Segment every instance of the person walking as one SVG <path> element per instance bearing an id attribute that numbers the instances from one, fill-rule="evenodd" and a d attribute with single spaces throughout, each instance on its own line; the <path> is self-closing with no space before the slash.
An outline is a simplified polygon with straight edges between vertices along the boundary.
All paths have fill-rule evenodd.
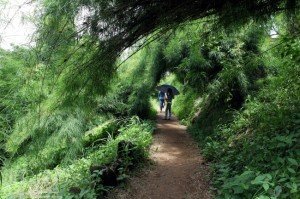
<path id="1" fill-rule="evenodd" d="M 166 107 L 165 114 L 165 119 L 166 119 L 170 120 L 171 118 L 171 111 L 172 101 L 174 97 L 173 92 L 171 88 L 168 88 L 167 92 L 165 96 Z"/>
<path id="2" fill-rule="evenodd" d="M 158 95 L 160 110 L 161 113 L 163 109 L 165 104 L 164 103 L 165 93 L 163 91 L 159 91 Z"/>

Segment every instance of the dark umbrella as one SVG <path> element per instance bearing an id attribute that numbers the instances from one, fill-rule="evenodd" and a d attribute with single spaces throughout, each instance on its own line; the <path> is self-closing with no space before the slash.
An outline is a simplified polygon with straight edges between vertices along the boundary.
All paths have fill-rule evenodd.
<path id="1" fill-rule="evenodd" d="M 173 94 L 176 95 L 180 94 L 178 90 L 173 86 L 167 84 L 163 84 L 163 85 L 158 86 L 155 88 L 159 91 L 165 92 L 166 93 L 169 88 L 172 89 Z"/>

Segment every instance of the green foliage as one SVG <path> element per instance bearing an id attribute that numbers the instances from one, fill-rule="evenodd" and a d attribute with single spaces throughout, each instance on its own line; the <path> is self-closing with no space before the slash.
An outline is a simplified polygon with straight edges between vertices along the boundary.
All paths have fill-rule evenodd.
<path id="1" fill-rule="evenodd" d="M 174 103 L 173 110 L 176 115 L 181 121 L 186 122 L 191 121 L 195 115 L 195 110 L 197 110 L 197 94 L 189 90 L 187 91 L 186 91 L 181 95 L 180 95 L 174 99 Z M 180 103 L 180 107 L 179 105 Z"/>
<path id="2" fill-rule="evenodd" d="M 0 54 L 1 59 L 0 60 L 0 169 L 8 155 L 5 149 L 5 143 L 9 136 L 13 130 L 14 123 L 21 117 L 29 111 L 33 103 L 39 102 L 39 96 L 32 90 L 38 88 L 38 84 L 36 82 L 28 80 L 28 77 L 38 78 L 40 75 L 37 70 L 33 70 L 33 68 L 29 67 L 34 62 L 34 58 L 31 51 L 24 49 L 16 47 L 13 52 L 8 52 L 1 49 Z M 21 85 L 27 85 L 25 86 L 19 86 Z"/>
<path id="3" fill-rule="evenodd" d="M 125 140 L 134 143 L 135 147 L 125 154 L 124 161 L 119 178 L 124 180 L 128 174 L 128 168 L 136 167 L 147 155 L 148 147 L 151 141 L 151 133 L 153 129 L 153 124 L 141 122 L 137 116 L 130 119 L 135 114 L 145 119 L 153 116 L 153 111 L 150 104 L 150 91 L 155 85 L 155 79 L 150 78 L 155 71 L 151 68 L 155 65 L 147 65 L 137 57 L 136 65 L 130 65 L 135 59 L 132 59 L 121 66 L 133 72 L 118 71 L 118 76 L 111 81 L 111 75 L 106 82 L 104 90 L 110 89 L 109 95 L 99 96 L 99 92 L 94 92 L 85 88 L 82 93 L 74 94 L 82 88 L 82 79 L 72 77 L 70 71 L 77 70 L 75 61 L 82 58 L 80 49 L 69 58 L 67 69 L 60 64 L 65 61 L 63 57 L 71 47 L 66 50 L 66 45 L 73 45 L 65 43 L 58 46 L 60 50 L 53 52 L 54 59 L 33 60 L 30 64 L 26 57 L 19 56 L 28 51 L 17 50 L 10 53 L 3 51 L 4 58 L 0 70 L 2 79 L 0 87 L 3 91 L 1 98 L 1 118 L 0 122 L 1 140 L 1 162 L 5 155 L 8 159 L 4 161 L 3 174 L 3 185 L 1 189 L 1 196 L 8 197 L 15 197 L 19 194 L 29 197 L 75 197 L 69 191 L 72 186 L 81 187 L 81 197 L 94 198 L 97 191 L 93 190 L 90 186 L 92 184 L 89 172 L 89 166 L 93 164 L 105 165 L 115 161 L 118 141 Z M 91 60 L 92 53 L 85 55 L 86 61 Z M 71 87 L 68 78 L 78 82 Z M 96 79 L 101 75 L 94 73 Z M 95 85 L 91 85 L 91 89 L 96 89 Z M 66 94 L 63 89 L 70 89 Z M 144 83 L 145 78 L 150 80 Z M 36 190 L 33 194 L 30 190 Z"/>
<path id="4" fill-rule="evenodd" d="M 136 115 L 143 119 L 149 119 L 151 116 L 153 119 L 153 110 L 151 109 L 150 98 L 152 94 L 154 89 L 161 77 L 165 69 L 160 67 L 159 63 L 163 63 L 164 61 L 161 55 L 160 45 L 156 43 L 151 45 L 153 45 L 154 53 L 148 48 L 143 49 L 139 53 L 134 55 L 133 57 L 122 64 L 119 69 L 118 73 L 118 77 L 112 81 L 111 87 L 111 91 L 105 96 L 100 98 L 98 102 L 98 111 L 105 114 L 109 113 L 117 117 L 126 117 Z M 151 52 L 151 56 L 147 55 Z"/>
<path id="5" fill-rule="evenodd" d="M 98 190 L 94 189 L 89 167 L 94 164 L 105 165 L 116 161 L 118 143 L 124 140 L 134 144 L 134 148 L 125 147 L 124 157 L 119 180 L 127 178 L 129 169 L 146 156 L 154 124 L 139 120 L 153 118 L 154 112 L 150 102 L 151 96 L 156 98 L 155 87 L 161 81 L 169 81 L 180 89 L 182 94 L 174 99 L 173 110 L 184 123 L 189 125 L 189 130 L 203 148 L 203 153 L 214 169 L 213 180 L 218 198 L 299 198 L 299 192 L 299 100 L 299 57 L 300 51 L 298 2 L 292 0 L 278 1 L 244 1 L 234 5 L 231 1 L 128 1 L 90 1 L 45 0 L 38 21 L 37 45 L 32 49 L 15 48 L 10 52 L 0 50 L 0 165 L 3 169 L 3 185 L 0 191 L 2 197 L 9 198 L 23 197 L 28 198 L 56 197 L 71 198 L 95 198 Z M 281 34 L 275 41 L 268 40 L 270 27 L 275 24 Z M 80 193 L 76 196 L 69 191 L 73 187 L 80 187 Z M 125 57 L 141 48 L 141 50 L 124 62 Z M 282 11 L 286 14 L 285 21 L 276 14 Z M 252 19 L 262 20 L 258 26 Z M 273 15 L 271 23 L 265 21 Z M 146 43 L 150 43 L 147 47 L 142 48 Z M 101 185 L 99 189 L 108 189 Z"/>
<path id="6" fill-rule="evenodd" d="M 44 0 L 43 4 L 44 8 L 39 17 L 37 48 L 39 62 L 44 64 L 48 68 L 47 72 L 57 77 L 52 79 L 52 91 L 58 101 L 64 106 L 68 106 L 79 103 L 83 106 L 95 106 L 95 98 L 89 96 L 102 95 L 109 91 L 109 83 L 117 72 L 116 61 L 123 51 L 135 44 L 142 46 L 160 37 L 174 27 L 179 27 L 188 20 L 203 19 L 213 21 L 209 25 L 202 28 L 213 28 L 219 21 L 226 25 L 240 22 L 244 24 L 253 18 L 263 19 L 280 10 L 286 14 L 294 12 L 290 5 L 299 5 L 288 0 L 282 1 L 260 1 L 242 2 L 233 6 L 231 1 L 223 1 L 212 3 L 208 0 L 202 1 L 195 1 L 141 2 L 136 0 L 131 2 L 106 0 L 107 1 L 96 1 Z M 205 73 L 216 73 L 217 67 L 211 67 L 211 62 L 207 62 L 202 56 L 198 56 L 198 47 L 189 49 L 188 56 L 186 50 L 188 46 L 184 41 L 179 50 L 180 57 L 173 59 L 171 65 L 177 65 L 178 59 L 189 57 L 180 65 L 182 71 L 188 66 L 190 71 L 195 73 L 189 77 L 194 88 L 199 87 L 196 83 L 200 79 L 201 84 L 205 83 L 205 78 L 214 78 L 214 74 L 204 78 Z M 159 82 L 157 78 L 162 74 L 165 67 L 163 49 L 158 49 L 155 54 L 157 58 L 155 63 L 156 67 L 160 66 L 160 70 L 156 70 L 157 74 L 154 73 L 153 82 Z M 221 54 L 212 52 L 211 56 L 217 59 L 222 59 Z M 170 55 L 178 54 L 172 48 Z M 166 44 L 162 42 L 161 48 Z M 203 71 L 198 74 L 198 70 Z M 200 88 L 206 85 L 201 85 Z"/>
<path id="7" fill-rule="evenodd" d="M 36 175 L 30 176 L 25 178 L 21 181 L 11 183 L 5 182 L 0 192 L 4 198 L 15 197 L 22 195 L 22 197 L 59 197 L 72 198 L 76 196 L 68 190 L 72 187 L 76 187 L 80 188 L 79 196 L 87 198 L 94 198 L 96 194 L 91 185 L 92 185 L 91 177 L 89 171 L 89 167 L 95 164 L 102 165 L 107 164 L 115 160 L 117 153 L 117 147 L 119 142 L 123 140 L 134 143 L 138 152 L 139 161 L 148 156 L 146 150 L 149 146 L 151 142 L 152 137 L 151 135 L 154 127 L 153 123 L 140 121 L 137 117 L 134 117 L 129 120 L 127 124 L 119 129 L 120 133 L 116 138 L 112 138 L 106 143 L 84 157 L 73 161 L 71 164 L 64 166 L 60 165 L 52 170 L 46 170 Z M 124 178 L 129 173 L 124 167 L 120 180 Z M 132 164 L 131 159 L 128 159 L 128 165 L 122 165 L 125 166 Z M 7 174 L 6 170 L 3 174 Z"/>
<path id="8" fill-rule="evenodd" d="M 299 198 L 299 154 L 298 150 L 299 146 L 299 105 L 299 61 L 296 55 L 299 53 L 299 38 L 285 37 L 278 43 L 284 41 L 278 55 L 278 49 L 268 53 L 262 61 L 266 63 L 277 63 L 276 67 L 277 73 L 268 75 L 263 74 L 253 66 L 257 61 L 253 62 L 253 57 L 248 51 L 245 58 L 243 54 L 237 55 L 245 60 L 243 67 L 248 70 L 242 71 L 238 68 L 226 66 L 227 58 L 225 63 L 225 67 L 218 75 L 218 79 L 208 86 L 208 96 L 202 96 L 203 99 L 199 106 L 199 113 L 196 122 L 192 124 L 189 130 L 199 141 L 203 149 L 203 153 L 207 160 L 211 161 L 214 169 L 213 177 L 214 185 L 217 189 L 217 198 Z M 247 78 L 246 83 L 231 87 L 239 90 L 246 98 L 242 110 L 232 110 L 232 98 L 235 91 L 228 87 L 223 87 L 243 75 L 242 79 Z M 245 48 L 259 54 L 255 47 L 251 47 L 246 43 Z M 260 80 L 256 77 L 267 77 Z M 278 57 L 282 60 L 277 61 Z M 271 64 L 270 68 L 275 67 Z"/>
<path id="9" fill-rule="evenodd" d="M 0 88 L 1 92 L 0 97 L 0 119 L 1 137 L 4 136 L 4 137 L 11 132 L 15 120 L 28 111 L 32 104 L 34 102 L 38 101 L 38 95 L 31 90 L 33 89 L 37 89 L 37 83 L 26 79 L 29 77 L 38 78 L 39 74 L 27 65 L 31 64 L 30 55 L 30 51 L 16 48 L 14 52 L 6 52 L 2 50 L 0 52 L 1 59 L 0 64 Z M 26 84 L 26 87 L 20 87 L 21 84 Z"/>
<path id="10" fill-rule="evenodd" d="M 11 179 L 15 178 L 21 181 L 24 177 L 36 174 L 46 169 L 52 169 L 61 164 L 68 164 L 81 155 L 83 146 L 82 139 L 82 132 L 84 132 L 84 125 L 85 125 L 83 113 L 75 110 L 73 114 L 69 114 L 66 112 L 57 112 L 50 116 L 46 116 L 38 119 L 30 114 L 23 118 L 16 125 L 15 130 L 9 137 L 6 143 L 6 151 L 10 153 L 11 157 L 13 157 L 7 165 L 8 173 L 13 172 L 15 175 L 9 174 Z"/>
<path id="11" fill-rule="evenodd" d="M 2 59 L 0 74 L 2 78 L 0 87 L 3 91 L 1 98 L 1 127 L 1 149 L 5 155 L 1 155 L 1 167 L 4 156 L 8 157 L 3 168 L 3 190 L 4 196 L 14 197 L 18 194 L 27 193 L 26 197 L 36 197 L 29 191 L 35 188 L 38 196 L 56 197 L 57 195 L 65 197 L 73 197 L 69 190 L 74 184 L 85 186 L 81 193 L 83 197 L 93 198 L 96 192 L 89 187 L 91 183 L 88 171 L 88 166 L 95 163 L 103 165 L 115 160 L 117 141 L 124 139 L 134 143 L 139 148 L 133 152 L 136 156 L 135 163 L 146 157 L 147 147 L 150 143 L 152 124 L 144 124 L 137 119 L 127 119 L 132 115 L 143 114 L 146 119 L 151 112 L 149 89 L 140 85 L 142 78 L 138 81 L 133 79 L 127 84 L 128 76 L 132 74 L 122 74 L 114 80 L 118 85 L 112 84 L 110 95 L 98 97 L 98 95 L 92 96 L 84 94 L 82 99 L 80 95 L 76 96 L 75 102 L 69 103 L 59 96 L 60 90 L 55 91 L 52 89 L 65 86 L 64 80 L 59 80 L 69 73 L 61 73 L 58 79 L 51 77 L 58 74 L 59 68 L 48 68 L 48 65 L 56 65 L 60 58 L 56 56 L 57 60 L 47 60 L 42 64 L 33 65 L 39 61 L 32 61 L 33 66 L 23 57 L 18 55 L 25 53 L 21 49 L 10 53 L 3 51 L 3 55 L 7 59 Z M 89 108 L 94 104 L 81 107 L 82 103 L 91 102 L 98 103 L 99 110 Z M 138 69 L 132 69 L 133 73 L 142 68 L 142 65 L 133 65 Z M 128 174 L 128 170 L 124 169 L 122 175 L 124 179 Z M 132 164 L 133 160 L 129 158 L 126 167 Z M 148 69 L 141 76 L 149 76 Z M 91 100 L 85 101 L 87 95 Z M 124 110 L 119 104 L 124 104 Z M 93 157 L 93 161 L 86 160 Z M 133 66 L 123 66 L 129 68 Z M 118 103 L 111 100 L 115 99 Z M 119 129 L 120 125 L 124 127 Z M 144 132 L 145 134 L 137 135 Z M 127 85 L 128 89 L 124 89 Z"/>
<path id="12" fill-rule="evenodd" d="M 116 121 L 112 120 L 110 120 L 88 131 L 84 134 L 83 141 L 85 146 L 93 145 L 99 142 L 103 142 L 103 139 L 107 139 L 109 136 L 114 137 L 117 133 L 117 126 Z"/>

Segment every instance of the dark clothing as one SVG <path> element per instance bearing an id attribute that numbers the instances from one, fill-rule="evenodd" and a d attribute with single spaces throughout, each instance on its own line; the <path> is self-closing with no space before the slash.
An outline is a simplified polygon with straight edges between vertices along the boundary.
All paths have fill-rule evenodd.
<path id="1" fill-rule="evenodd" d="M 171 117 L 171 109 L 172 101 L 174 97 L 172 94 L 168 93 L 166 95 L 165 101 L 166 99 L 166 106 L 165 115 L 165 119 L 170 119 Z"/>
<path id="2" fill-rule="evenodd" d="M 159 104 L 160 106 L 160 110 L 161 112 L 164 107 L 165 103 L 164 104 L 165 93 L 161 91 L 158 93 Z"/>
<path id="3" fill-rule="evenodd" d="M 164 107 L 164 99 L 161 99 L 159 100 L 160 104 L 160 109 L 162 110 Z"/>
<path id="4" fill-rule="evenodd" d="M 158 99 L 160 100 L 164 100 L 165 94 L 164 92 L 160 91 L 158 94 Z"/>
<path id="5" fill-rule="evenodd" d="M 165 115 L 165 119 L 170 119 L 171 117 L 171 103 L 168 102 L 166 106 Z"/>
<path id="6" fill-rule="evenodd" d="M 174 98 L 172 94 L 167 93 L 166 96 L 166 101 L 171 103 L 173 99 Z"/>

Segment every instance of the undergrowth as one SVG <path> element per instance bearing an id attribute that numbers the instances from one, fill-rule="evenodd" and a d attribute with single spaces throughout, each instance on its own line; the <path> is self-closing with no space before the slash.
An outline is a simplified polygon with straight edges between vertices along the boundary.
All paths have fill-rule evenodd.
<path id="1" fill-rule="evenodd" d="M 28 198 L 57 197 L 72 198 L 77 197 L 82 198 L 95 198 L 97 194 L 92 186 L 93 184 L 89 168 L 90 169 L 91 165 L 104 165 L 116 161 L 118 144 L 122 141 L 127 141 L 134 144 L 136 148 L 140 149 L 142 153 L 140 158 L 146 158 L 148 154 L 147 151 L 152 139 L 153 123 L 145 121 L 141 121 L 136 117 L 134 117 L 129 120 L 127 124 L 122 126 L 118 129 L 119 133 L 116 137 L 107 137 L 106 143 L 98 146 L 83 157 L 74 160 L 68 165 L 64 166 L 60 165 L 52 169 L 48 169 L 44 170 L 38 174 L 26 177 L 24 177 L 21 181 L 17 182 L 4 183 L 1 189 L 1 196 L 4 198 L 17 198 L 19 197 Z M 121 181 L 125 180 L 129 170 L 123 169 L 119 179 Z M 79 192 L 74 194 L 69 190 L 73 187 L 78 188 Z M 110 188 L 102 186 L 104 190 Z M 130 161 L 126 164 L 132 164 Z M 4 174 L 8 174 L 6 170 Z M 12 174 L 14 170 L 9 173 Z"/>
<path id="2" fill-rule="evenodd" d="M 181 119 L 189 126 L 188 130 L 199 143 L 203 154 L 213 169 L 212 175 L 213 179 L 212 183 L 217 198 L 257 198 L 261 199 L 290 198 L 295 199 L 300 197 L 300 178 L 299 174 L 300 162 L 299 144 L 300 134 L 300 105 L 299 78 L 300 74 L 299 67 L 299 39 L 294 37 L 284 37 L 278 42 L 282 41 L 281 50 L 268 51 L 264 58 L 255 62 L 236 62 L 241 70 L 230 71 L 226 67 L 226 62 L 222 62 L 224 68 L 208 86 L 204 94 L 188 86 L 184 95 L 179 96 L 175 101 L 174 110 Z M 251 64 L 259 64 L 263 66 L 263 70 L 250 69 Z M 252 56 L 242 58 L 248 60 Z M 222 49 L 222 43 L 217 45 Z M 247 70 L 243 71 L 244 66 Z"/>

